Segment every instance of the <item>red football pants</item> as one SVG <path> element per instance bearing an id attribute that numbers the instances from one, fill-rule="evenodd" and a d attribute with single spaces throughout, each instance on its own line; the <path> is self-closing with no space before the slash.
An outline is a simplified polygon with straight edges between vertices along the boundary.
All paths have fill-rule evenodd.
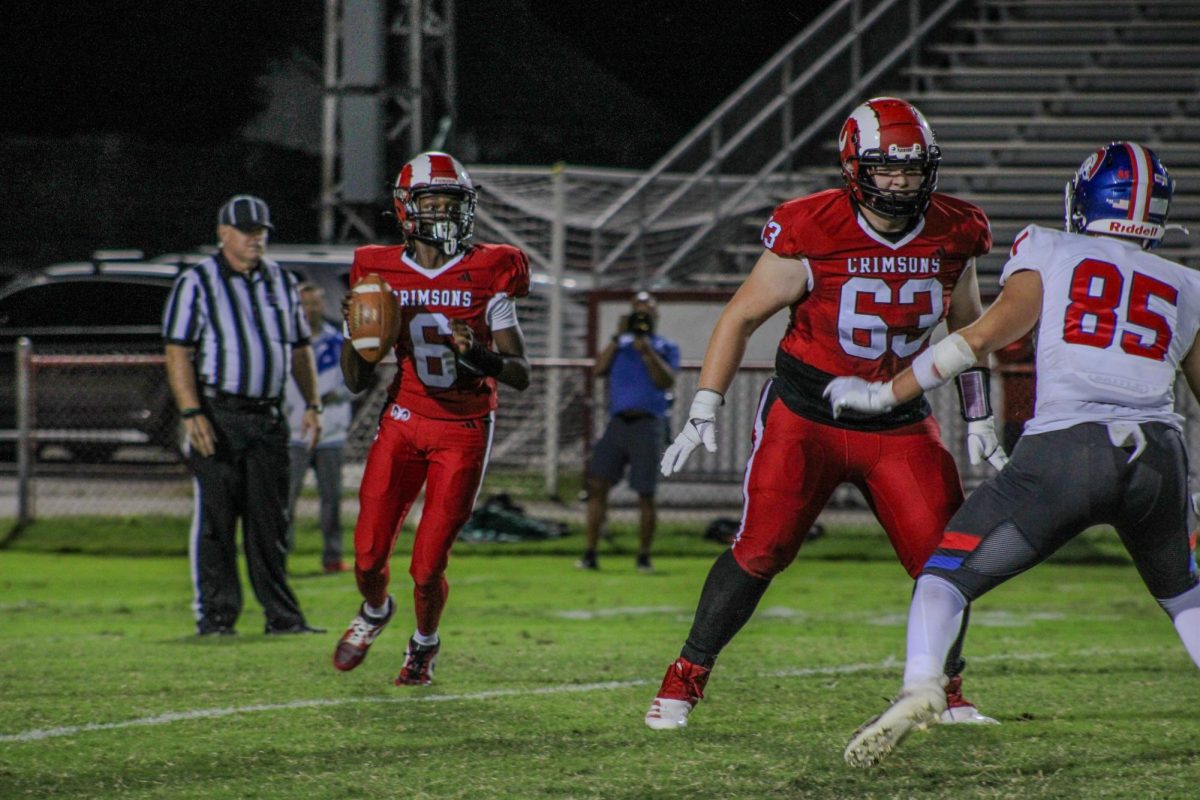
<path id="1" fill-rule="evenodd" d="M 947 522 L 963 501 L 963 493 L 955 462 L 941 441 L 939 424 L 932 417 L 898 429 L 870 432 L 839 428 L 802 418 L 788 409 L 768 384 L 760 401 L 744 485 L 744 506 L 741 526 L 732 550 L 739 565 L 750 574 L 767 580 L 787 567 L 795 558 L 805 536 L 835 490 L 842 483 L 851 482 L 863 492 L 904 567 L 914 579 L 938 545 Z"/>
<path id="2" fill-rule="evenodd" d="M 399 530 L 424 483 L 425 503 L 415 536 L 409 572 L 413 580 L 417 629 L 426 636 L 435 633 L 450 590 L 445 574 L 453 542 L 472 512 L 485 469 L 492 431 L 491 418 L 468 420 L 439 420 L 422 417 L 393 404 L 384 415 L 376 438 L 368 454 L 359 493 L 360 509 L 354 532 L 356 578 L 361 595 L 375 608 L 385 605 L 390 577 L 390 558 Z"/>

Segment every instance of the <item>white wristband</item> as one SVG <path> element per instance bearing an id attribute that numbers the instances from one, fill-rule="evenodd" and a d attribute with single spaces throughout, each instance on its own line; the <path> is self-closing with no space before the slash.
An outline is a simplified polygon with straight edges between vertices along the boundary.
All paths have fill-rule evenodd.
<path id="1" fill-rule="evenodd" d="M 724 404 L 724 398 L 720 393 L 709 389 L 699 389 L 694 397 L 689 412 L 689 419 L 715 420 L 717 408 Z"/>
<path id="2" fill-rule="evenodd" d="M 952 333 L 935 345 L 927 349 L 913 361 L 912 366 L 914 377 L 923 390 L 928 391 L 943 385 L 976 363 L 977 359 L 974 353 L 963 337 L 957 333 Z"/>

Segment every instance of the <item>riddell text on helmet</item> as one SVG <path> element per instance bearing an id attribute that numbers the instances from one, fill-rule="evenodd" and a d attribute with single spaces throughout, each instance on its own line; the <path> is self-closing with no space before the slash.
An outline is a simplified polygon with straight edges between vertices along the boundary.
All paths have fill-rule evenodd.
<path id="1" fill-rule="evenodd" d="M 1119 220 L 1108 220 L 1106 225 L 1108 233 L 1120 235 L 1146 237 L 1155 237 L 1161 235 L 1161 231 L 1160 226 L 1151 224 L 1126 222 Z"/>

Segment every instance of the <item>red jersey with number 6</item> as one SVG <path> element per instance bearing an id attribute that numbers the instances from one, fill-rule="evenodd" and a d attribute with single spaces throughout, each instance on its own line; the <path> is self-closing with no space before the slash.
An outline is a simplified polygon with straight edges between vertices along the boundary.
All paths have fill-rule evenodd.
<path id="1" fill-rule="evenodd" d="M 777 207 L 761 233 L 764 246 L 779 256 L 804 260 L 810 273 L 808 292 L 792 307 L 789 328 L 779 346 L 783 353 L 829 375 L 854 375 L 871 381 L 891 379 L 927 346 L 930 333 L 948 312 L 951 293 L 971 258 L 987 253 L 992 244 L 988 219 L 977 206 L 944 194 L 933 194 L 928 208 L 913 228 L 893 241 L 873 229 L 852 204 L 848 189 L 833 189 L 786 202 Z"/>
<path id="2" fill-rule="evenodd" d="M 468 248 L 434 271 L 421 267 L 406 251 L 405 246 L 364 246 L 356 250 L 350 276 L 351 284 L 371 273 L 380 274 L 394 290 L 401 312 L 401 334 L 395 349 L 399 367 L 389 390 L 389 398 L 399 406 L 424 417 L 436 419 L 472 419 L 486 416 L 497 407 L 496 380 L 459 374 L 451 341 L 450 319 L 463 319 L 471 328 L 476 340 L 486 347 L 491 347 L 493 331 L 517 325 L 511 300 L 528 295 L 530 282 L 527 256 L 512 245 L 480 244 Z"/>

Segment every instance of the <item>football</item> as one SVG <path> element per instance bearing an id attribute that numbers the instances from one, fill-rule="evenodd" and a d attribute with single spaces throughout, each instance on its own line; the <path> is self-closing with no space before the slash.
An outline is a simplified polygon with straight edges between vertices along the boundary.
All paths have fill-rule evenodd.
<path id="1" fill-rule="evenodd" d="M 354 348 L 364 360 L 373 364 L 378 363 L 394 348 L 399 335 L 400 315 L 393 291 L 387 282 L 377 274 L 369 274 L 351 288 L 352 295 L 348 324 L 349 335 Z"/>

